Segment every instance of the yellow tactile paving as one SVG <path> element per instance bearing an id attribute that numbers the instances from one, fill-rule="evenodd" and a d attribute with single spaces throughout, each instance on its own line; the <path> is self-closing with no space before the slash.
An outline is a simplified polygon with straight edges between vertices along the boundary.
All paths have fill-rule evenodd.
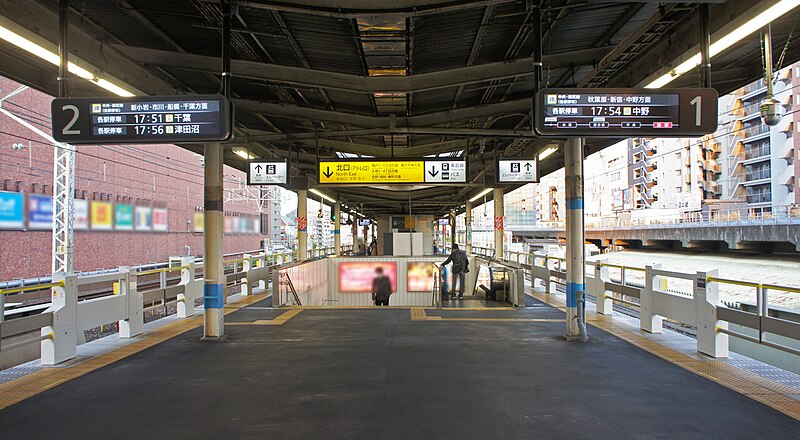
<path id="1" fill-rule="evenodd" d="M 0 410 L 66 382 L 108 365 L 149 348 L 202 325 L 203 321 L 202 317 L 196 316 L 169 324 L 139 337 L 140 339 L 106 354 L 82 360 L 72 361 L 76 363 L 65 366 L 48 367 L 17 379 L 0 384 Z M 266 294 L 249 296 L 225 308 L 226 315 L 264 299 Z"/>
<path id="2" fill-rule="evenodd" d="M 659 344 L 633 331 L 609 317 L 587 311 L 587 321 L 594 326 L 603 330 L 635 346 L 698 375 L 738 392 L 796 419 L 800 420 L 800 401 L 791 397 L 791 395 L 800 395 L 800 389 L 785 385 L 757 375 L 720 360 L 710 359 L 706 360 L 698 359 Z M 548 304 L 563 309 L 564 303 L 559 298 L 536 293 L 533 297 Z"/>
<path id="3" fill-rule="evenodd" d="M 453 317 L 431 316 L 427 315 L 425 308 L 419 307 L 413 307 L 410 309 L 411 321 L 450 321 L 503 322 L 564 322 L 560 319 L 548 319 L 526 318 L 492 318 L 470 317 Z M 466 309 L 446 309 L 446 311 L 461 311 Z M 492 308 L 482 308 L 478 310 L 495 310 Z"/>
<path id="4" fill-rule="evenodd" d="M 302 312 L 302 309 L 293 309 L 287 311 L 275 318 L 271 320 L 258 320 L 251 322 L 229 322 L 225 324 L 226 326 L 230 325 L 239 326 L 271 326 L 282 325 L 284 324 L 295 316 Z"/>

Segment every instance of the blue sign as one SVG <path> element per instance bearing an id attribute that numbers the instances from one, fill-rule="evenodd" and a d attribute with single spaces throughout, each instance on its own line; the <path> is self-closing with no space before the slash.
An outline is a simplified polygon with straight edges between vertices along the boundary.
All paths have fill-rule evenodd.
<path id="1" fill-rule="evenodd" d="M 32 194 L 28 196 L 28 229 L 52 229 L 53 223 L 53 198 L 50 196 Z"/>
<path id="2" fill-rule="evenodd" d="M 0 228 L 7 229 L 22 229 L 24 226 L 24 193 L 0 192 Z"/>

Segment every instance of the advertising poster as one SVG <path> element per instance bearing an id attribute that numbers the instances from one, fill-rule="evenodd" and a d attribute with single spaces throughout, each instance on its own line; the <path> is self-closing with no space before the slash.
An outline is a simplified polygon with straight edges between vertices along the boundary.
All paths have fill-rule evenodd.
<path id="1" fill-rule="evenodd" d="M 24 226 L 24 194 L 20 193 L 4 192 L 0 191 L 0 229 L 22 229 Z"/>
<path id="2" fill-rule="evenodd" d="M 614 190 L 613 192 L 612 205 L 612 209 L 615 211 L 619 211 L 623 209 L 623 191 L 621 190 Z"/>
<path id="3" fill-rule="evenodd" d="M 153 208 L 153 231 L 164 232 L 168 231 L 168 210 L 164 208 Z"/>
<path id="4" fill-rule="evenodd" d="M 204 212 L 193 212 L 193 231 L 196 233 L 204 233 Z"/>
<path id="5" fill-rule="evenodd" d="M 230 234 L 234 232 L 234 218 L 229 216 L 225 216 L 223 219 L 224 225 L 224 233 L 226 234 Z"/>
<path id="6" fill-rule="evenodd" d="M 113 230 L 113 204 L 105 202 L 92 201 L 91 206 L 91 226 L 92 230 Z"/>
<path id="7" fill-rule="evenodd" d="M 152 231 L 152 210 L 150 207 L 140 206 L 135 206 L 135 230 L 140 231 Z"/>
<path id="8" fill-rule="evenodd" d="M 84 199 L 75 199 L 73 207 L 74 207 L 74 217 L 73 224 L 74 230 L 89 230 L 89 201 Z"/>
<path id="9" fill-rule="evenodd" d="M 433 288 L 435 274 L 434 267 L 434 263 L 430 262 L 407 262 L 407 278 L 408 292 L 431 292 Z"/>
<path id="10" fill-rule="evenodd" d="M 52 229 L 53 223 L 53 200 L 51 196 L 39 195 L 32 194 L 28 196 L 28 228 L 40 230 Z"/>
<path id="11" fill-rule="evenodd" d="M 261 231 L 261 222 L 260 218 L 253 218 L 252 221 L 252 231 L 258 235 Z"/>
<path id="12" fill-rule="evenodd" d="M 339 291 L 343 293 L 370 293 L 372 286 L 372 282 L 375 277 L 375 269 L 379 267 L 383 268 L 384 275 L 389 276 L 391 283 L 393 292 L 397 291 L 397 262 L 343 262 L 339 264 Z"/>
<path id="13" fill-rule="evenodd" d="M 115 204 L 115 229 L 125 231 L 133 230 L 134 224 L 134 209 L 132 205 L 124 204 Z"/>

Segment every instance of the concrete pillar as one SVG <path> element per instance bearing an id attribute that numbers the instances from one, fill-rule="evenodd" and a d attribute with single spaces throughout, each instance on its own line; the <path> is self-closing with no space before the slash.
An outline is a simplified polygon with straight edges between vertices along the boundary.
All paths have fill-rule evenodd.
<path id="1" fill-rule="evenodd" d="M 503 201 L 504 191 L 502 188 L 496 188 L 493 190 L 494 204 L 494 214 L 495 218 L 494 233 L 494 240 L 495 258 L 504 258 L 504 199 Z"/>
<path id="2" fill-rule="evenodd" d="M 583 190 L 583 138 L 572 138 L 567 140 L 565 147 L 565 187 L 566 209 L 566 275 L 567 279 L 566 294 L 567 317 L 566 326 L 566 338 L 574 338 L 580 336 L 579 316 L 578 306 L 585 308 L 585 272 Z M 584 316 L 581 310 L 580 316 Z"/>
<path id="3" fill-rule="evenodd" d="M 308 234 L 307 230 L 308 226 L 308 216 L 307 207 L 308 201 L 307 194 L 307 190 L 297 190 L 298 198 L 297 223 L 298 255 L 298 260 L 303 261 L 307 259 L 308 255 Z"/>
<path id="4" fill-rule="evenodd" d="M 466 225 L 466 238 L 465 236 L 466 251 L 468 254 L 472 254 L 472 218 L 473 202 L 468 201 L 466 204 L 466 211 L 465 215 L 466 217 L 465 221 Z"/>
<path id="5" fill-rule="evenodd" d="M 224 337 L 224 310 L 226 277 L 224 272 L 223 257 L 223 236 L 224 232 L 223 205 L 223 146 L 218 143 L 205 144 L 204 179 L 205 216 L 204 225 L 204 276 L 205 280 L 204 291 L 204 339 L 219 339 Z"/>
<path id="6" fill-rule="evenodd" d="M 341 255 L 341 236 L 340 232 L 341 224 L 341 204 L 338 202 L 336 202 L 333 208 L 335 220 L 334 223 L 334 255 L 338 256 Z"/>

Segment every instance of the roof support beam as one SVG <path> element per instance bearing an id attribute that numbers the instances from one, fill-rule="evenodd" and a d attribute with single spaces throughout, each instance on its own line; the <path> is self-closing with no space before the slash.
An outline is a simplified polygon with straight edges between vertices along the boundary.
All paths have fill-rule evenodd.
<path id="1" fill-rule="evenodd" d="M 443 13 L 515 2 L 519 0 L 465 0 L 461 1 L 441 0 L 283 0 L 279 2 L 271 1 L 257 1 L 239 0 L 234 3 L 247 8 L 307 14 L 340 18 L 356 17 L 365 15 L 372 16 L 379 14 L 383 16 L 394 15 L 400 18 L 407 17 Z M 217 0 L 201 0 L 205 2 L 214 2 Z"/>
<path id="2" fill-rule="evenodd" d="M 532 71 L 533 58 L 523 58 L 505 62 L 492 63 L 408 76 L 378 76 L 374 77 L 353 75 L 326 71 L 238 60 L 232 60 L 232 71 L 236 77 L 277 82 L 303 86 L 361 93 L 392 92 L 412 93 L 458 86 L 468 84 L 527 75 Z M 116 48 L 132 58 L 143 64 L 213 73 L 218 60 L 212 57 L 128 46 L 116 46 Z M 596 48 L 545 55 L 544 62 L 554 69 L 589 63 L 594 59 L 598 59 L 610 52 L 610 47 Z"/>
<path id="3" fill-rule="evenodd" d="M 518 113 L 524 114 L 529 111 L 531 104 L 529 99 L 510 101 L 474 107 L 468 107 L 439 112 L 408 117 L 379 117 L 289 105 L 234 99 L 237 110 L 270 116 L 275 116 L 303 120 L 310 120 L 331 122 L 351 126 L 373 128 L 411 127 L 427 127 L 466 120 Z"/>

